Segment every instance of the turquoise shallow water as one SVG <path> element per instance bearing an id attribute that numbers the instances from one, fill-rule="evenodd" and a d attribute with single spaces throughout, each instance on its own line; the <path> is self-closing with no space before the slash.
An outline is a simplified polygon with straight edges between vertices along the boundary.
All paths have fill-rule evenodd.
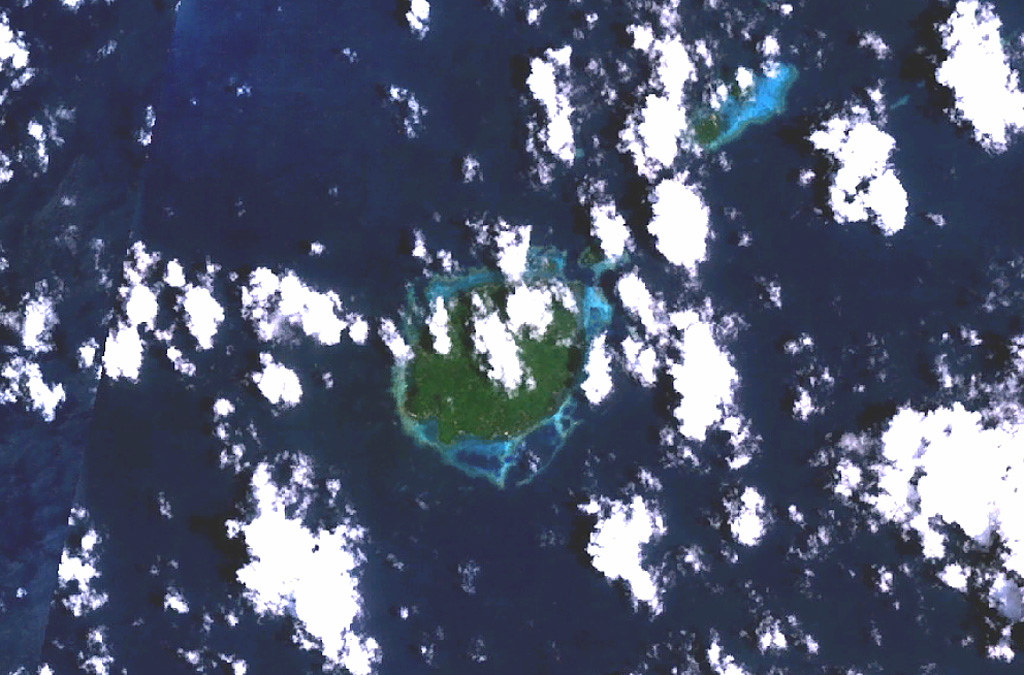
<path id="1" fill-rule="evenodd" d="M 526 432 L 508 439 L 490 440 L 467 436 L 450 443 L 440 442 L 436 420 L 420 421 L 404 413 L 402 402 L 406 399 L 408 369 L 407 364 L 396 364 L 393 373 L 393 390 L 403 429 L 420 445 L 435 450 L 444 462 L 473 477 L 483 478 L 500 487 L 513 483 L 519 485 L 528 482 L 548 465 L 578 423 L 573 414 L 576 408 L 575 392 L 583 377 L 583 368 L 578 375 L 573 388 L 553 414 Z M 611 305 L 597 286 L 587 285 L 576 299 L 580 306 L 579 319 L 587 352 L 595 338 L 610 325 L 613 313 Z M 475 268 L 458 275 L 431 278 L 423 292 L 427 307 L 437 298 L 449 298 L 482 285 L 501 282 L 502 276 L 499 271 L 483 268 Z M 527 260 L 526 282 L 530 283 L 553 279 L 566 279 L 566 256 L 564 252 L 550 248 L 531 248 Z M 403 325 L 406 341 L 414 341 L 427 315 L 419 305 L 415 284 L 408 288 L 409 308 Z"/>
<path id="2" fill-rule="evenodd" d="M 723 130 L 716 139 L 707 145 L 708 149 L 714 150 L 738 138 L 749 125 L 763 123 L 769 119 L 784 112 L 787 94 L 799 75 L 793 66 L 782 64 L 769 73 L 755 77 L 752 91 L 739 97 L 730 97 L 718 111 Z"/>

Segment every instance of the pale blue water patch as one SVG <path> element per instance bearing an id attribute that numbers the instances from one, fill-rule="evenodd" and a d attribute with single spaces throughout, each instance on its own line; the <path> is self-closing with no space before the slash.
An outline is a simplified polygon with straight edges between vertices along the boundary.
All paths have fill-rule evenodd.
<path id="1" fill-rule="evenodd" d="M 459 293 L 487 284 L 501 282 L 503 277 L 499 271 L 481 268 L 474 268 L 458 276 L 433 277 L 428 283 L 425 293 L 427 299 L 431 304 L 438 296 L 446 301 Z"/>
<path id="2" fill-rule="evenodd" d="M 611 324 L 613 310 L 612 306 L 608 301 L 599 287 L 589 286 L 584 289 L 583 300 L 583 325 L 585 340 L 588 345 Z"/>
<path id="3" fill-rule="evenodd" d="M 725 101 L 717 112 L 723 131 L 705 147 L 711 150 L 715 150 L 740 136 L 750 124 L 762 124 L 771 118 L 784 112 L 787 94 L 799 74 L 794 67 L 782 63 L 769 73 L 755 77 L 752 91 L 744 93 L 739 97 L 731 97 Z"/>
<path id="4" fill-rule="evenodd" d="M 505 487 L 514 471 L 516 486 L 529 482 L 547 466 L 558 452 L 578 422 L 572 415 L 575 410 L 575 401 L 570 395 L 553 414 L 525 432 L 509 439 L 489 440 L 466 436 L 446 444 L 439 440 L 437 420 L 419 421 L 404 413 L 399 403 L 399 410 L 402 427 L 419 445 L 433 448 L 445 462 L 469 476 L 483 478 L 499 487 Z M 394 368 L 392 386 L 396 402 L 404 401 L 407 389 L 407 364 L 400 364 Z M 532 455 L 524 462 L 524 453 L 528 449 Z"/>
<path id="5" fill-rule="evenodd" d="M 425 296 L 430 304 L 438 297 L 447 300 L 460 293 L 489 283 L 501 283 L 504 278 L 500 271 L 487 268 L 472 268 L 457 275 L 438 276 L 431 278 L 426 287 Z M 531 247 L 527 255 L 527 266 L 524 276 L 525 281 L 530 282 L 563 276 L 566 264 L 566 256 L 564 252 L 549 248 Z"/>

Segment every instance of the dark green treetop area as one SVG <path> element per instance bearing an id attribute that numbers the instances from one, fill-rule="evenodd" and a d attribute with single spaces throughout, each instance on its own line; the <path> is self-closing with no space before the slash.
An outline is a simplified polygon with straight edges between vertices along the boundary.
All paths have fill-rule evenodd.
<path id="1" fill-rule="evenodd" d="M 452 347 L 448 355 L 434 352 L 431 335 L 425 326 L 421 329 L 413 346 L 414 356 L 408 370 L 408 386 L 404 406 L 408 415 L 421 421 L 434 420 L 438 423 L 438 441 L 448 444 L 466 435 L 486 440 L 511 438 L 527 431 L 555 413 L 564 401 L 582 364 L 583 333 L 578 315 L 556 301 L 551 304 L 553 319 L 542 336 L 536 336 L 522 330 L 514 336 L 528 381 L 511 393 L 487 375 L 486 357 L 475 352 L 473 341 L 473 294 L 479 296 L 488 307 L 497 308 L 503 320 L 507 320 L 503 310 L 508 289 L 500 284 L 488 284 L 456 295 L 447 302 Z"/>

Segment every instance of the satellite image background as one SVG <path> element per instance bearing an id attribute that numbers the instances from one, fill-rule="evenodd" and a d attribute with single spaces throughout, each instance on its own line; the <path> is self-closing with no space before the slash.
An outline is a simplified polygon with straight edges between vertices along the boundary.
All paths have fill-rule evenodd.
<path id="1" fill-rule="evenodd" d="M 36 0 L 0 8 L 0 673 L 473 673 L 1015 673 L 1024 647 L 1024 407 L 1022 170 L 1024 6 L 1013 2 L 526 1 L 303 2 Z M 573 392 L 575 429 L 543 468 L 528 445 L 516 459 L 532 479 L 500 488 L 456 469 L 404 433 L 393 396 L 393 366 L 411 357 L 402 329 L 411 286 L 485 266 L 519 284 L 516 259 L 530 245 L 564 252 L 570 261 L 597 249 L 606 264 L 594 280 L 615 308 L 603 340 L 586 354 L 585 383 Z M 798 74 L 768 112 L 717 145 L 696 139 L 697 119 L 748 101 L 751 88 L 789 67 Z"/>

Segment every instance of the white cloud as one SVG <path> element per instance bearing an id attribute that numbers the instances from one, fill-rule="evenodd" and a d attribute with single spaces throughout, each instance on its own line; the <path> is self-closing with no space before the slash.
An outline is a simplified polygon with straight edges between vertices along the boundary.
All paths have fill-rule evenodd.
<path id="1" fill-rule="evenodd" d="M 180 614 L 187 614 L 189 611 L 189 606 L 184 596 L 177 588 L 170 587 L 165 594 L 163 605 L 165 610 L 170 610 Z"/>
<path id="2" fill-rule="evenodd" d="M 102 359 L 105 374 L 112 379 L 126 378 L 135 381 L 138 377 L 140 372 L 144 348 L 137 327 L 121 324 L 109 333 L 105 341 Z"/>
<path id="3" fill-rule="evenodd" d="M 640 174 L 652 179 L 659 170 L 671 166 L 676 157 L 681 136 L 689 128 L 685 103 L 685 86 L 696 79 L 696 68 L 685 46 L 677 35 L 670 34 L 662 39 L 655 39 L 652 30 L 645 26 L 629 26 L 634 39 L 634 48 L 647 53 L 653 68 L 652 87 L 660 92 L 647 95 L 642 109 L 630 116 L 626 126 L 620 133 L 620 141 L 624 149 L 631 154 Z"/>
<path id="4" fill-rule="evenodd" d="M 186 323 L 190 332 L 196 339 L 200 349 L 210 349 L 213 345 L 212 340 L 218 329 L 219 324 L 224 320 L 224 311 L 207 288 L 189 285 L 183 297 L 179 299 L 179 307 L 186 313 Z"/>
<path id="5" fill-rule="evenodd" d="M 32 121 L 28 124 L 27 133 L 36 143 L 36 157 L 40 170 L 45 172 L 48 167 L 49 162 L 49 158 L 46 146 L 46 133 L 42 124 L 36 121 Z"/>
<path id="6" fill-rule="evenodd" d="M 752 89 L 755 83 L 753 71 L 745 67 L 740 66 L 736 71 L 735 80 L 741 92 L 746 92 L 751 89 Z"/>
<path id="7" fill-rule="evenodd" d="M 413 92 L 403 87 L 393 85 L 388 88 L 388 98 L 398 112 L 402 122 L 403 130 L 407 138 L 414 138 L 418 137 L 424 125 L 423 118 L 428 111 L 416 98 Z"/>
<path id="8" fill-rule="evenodd" d="M 393 320 L 389 318 L 385 318 L 380 321 L 379 333 L 386 346 L 392 354 L 397 363 L 404 363 L 413 358 L 413 352 L 398 330 Z"/>
<path id="9" fill-rule="evenodd" d="M 62 604 L 78 618 L 101 607 L 108 601 L 108 595 L 94 587 L 100 576 L 97 566 L 99 559 L 99 546 L 101 540 L 95 529 L 89 528 L 82 537 L 80 546 L 73 550 L 65 546 L 58 569 L 58 581 L 60 590 L 67 594 L 62 600 Z M 88 514 L 84 509 L 77 507 L 72 509 L 68 524 L 72 527 L 83 525 L 88 520 Z"/>
<path id="10" fill-rule="evenodd" d="M 1019 445 L 1018 428 L 1006 422 L 992 428 L 985 424 L 980 413 L 968 411 L 959 402 L 949 408 L 940 408 L 928 413 L 920 413 L 908 408 L 899 410 L 881 439 L 886 464 L 879 466 L 879 494 L 867 498 L 884 516 L 918 532 L 926 541 L 926 554 L 941 557 L 945 551 L 945 535 L 931 524 L 934 517 L 958 526 L 970 537 L 982 543 L 988 542 L 992 534 L 999 533 L 1008 552 L 1004 562 L 1005 568 L 1024 575 L 1024 468 L 1019 461 L 1011 461 L 1013 452 Z M 918 472 L 922 474 L 915 487 L 911 481 Z M 969 449 L 969 461 L 965 461 L 965 451 Z"/>
<path id="11" fill-rule="evenodd" d="M 860 34 L 858 45 L 863 48 L 870 50 L 880 60 L 888 58 L 892 52 L 881 36 L 874 32 L 870 31 L 865 31 Z"/>
<path id="12" fill-rule="evenodd" d="M 526 83 L 534 98 L 540 102 L 546 112 L 547 124 L 540 133 L 541 138 L 550 153 L 556 156 L 565 164 L 572 164 L 575 158 L 575 147 L 571 122 L 572 106 L 569 100 L 569 91 L 568 78 L 570 70 L 571 47 L 567 45 L 558 50 L 548 49 L 542 58 L 534 58 L 531 62 L 531 71 Z"/>
<path id="13" fill-rule="evenodd" d="M 496 248 L 497 262 L 498 267 L 508 280 L 514 282 L 519 282 L 525 274 L 532 227 L 528 225 L 514 226 L 499 219 L 498 228 L 494 238 L 494 244 Z"/>
<path id="14" fill-rule="evenodd" d="M 618 212 L 613 202 L 595 204 L 591 207 L 590 212 L 593 234 L 598 238 L 603 253 L 609 260 L 614 260 L 622 256 L 632 245 L 630 234 L 624 219 Z"/>
<path id="15" fill-rule="evenodd" d="M 836 221 L 840 223 L 868 221 L 873 216 L 882 231 L 887 235 L 895 234 L 905 226 L 909 199 L 889 159 L 896 146 L 895 140 L 868 119 L 866 109 L 855 105 L 848 116 L 837 116 L 826 122 L 824 126 L 811 134 L 809 140 L 817 149 L 829 153 L 838 165 L 829 190 L 831 210 Z"/>
<path id="16" fill-rule="evenodd" d="M 12 68 L 19 70 L 28 66 L 29 52 L 22 39 L 22 33 L 13 31 L 10 27 L 6 14 L 0 14 L 0 61 L 9 63 Z"/>
<path id="17" fill-rule="evenodd" d="M 679 430 L 685 436 L 704 441 L 708 427 L 723 418 L 724 409 L 732 404 L 732 391 L 738 380 L 738 374 L 730 362 L 727 353 L 716 345 L 711 324 L 702 321 L 695 312 L 684 312 L 677 318 L 683 330 L 683 337 L 679 347 L 683 357 L 682 363 L 671 363 L 667 371 L 672 378 L 675 391 L 680 395 L 681 401 L 673 413 L 680 423 Z"/>
<path id="18" fill-rule="evenodd" d="M 478 158 L 471 154 L 464 157 L 462 163 L 462 174 L 464 183 L 469 183 L 475 181 L 483 180 L 483 172 Z"/>
<path id="19" fill-rule="evenodd" d="M 607 334 L 603 333 L 593 341 L 589 351 L 585 367 L 586 378 L 582 385 L 582 389 L 589 402 L 596 405 L 605 399 L 612 390 L 611 369 L 611 358 L 606 345 Z"/>
<path id="20" fill-rule="evenodd" d="M 652 204 L 653 214 L 647 230 L 655 237 L 657 250 L 671 263 L 678 266 L 685 265 L 691 273 L 695 273 L 697 264 L 706 258 L 706 242 L 709 232 L 709 211 L 695 186 L 686 184 L 685 174 L 661 181 L 652 192 Z"/>
<path id="21" fill-rule="evenodd" d="M 80 672 L 96 675 L 112 675 L 114 659 L 107 643 L 107 629 L 104 625 L 90 629 L 87 634 L 87 649 L 78 653 L 77 655 Z"/>
<path id="22" fill-rule="evenodd" d="M 793 403 L 792 412 L 794 417 L 802 421 L 807 421 L 811 415 L 818 411 L 814 404 L 813 398 L 808 390 L 802 386 L 797 388 L 798 394 Z"/>
<path id="23" fill-rule="evenodd" d="M 272 481 L 269 466 L 261 463 L 252 476 L 252 494 L 256 504 L 256 515 L 250 522 L 227 522 L 229 535 L 242 534 L 253 560 L 237 572 L 238 579 L 246 588 L 246 596 L 258 613 L 265 615 L 290 615 L 296 619 L 296 642 L 306 649 L 319 649 L 331 667 L 343 667 L 354 675 L 371 675 L 382 656 L 377 640 L 358 634 L 352 624 L 363 614 L 357 574 L 365 558 L 358 547 L 365 535 L 364 530 L 352 522 L 345 523 L 332 530 L 309 530 L 303 524 L 310 478 L 300 465 L 291 485 L 279 486 Z"/>
<path id="24" fill-rule="evenodd" d="M 759 50 L 763 57 L 771 61 L 780 55 L 781 49 L 777 37 L 774 35 L 767 35 L 762 41 L 759 46 Z"/>
<path id="25" fill-rule="evenodd" d="M 428 0 L 411 0 L 410 9 L 405 16 L 413 33 L 419 38 L 425 36 L 429 29 L 429 24 L 430 6 Z"/>
<path id="26" fill-rule="evenodd" d="M 290 407 L 299 403 L 302 395 L 302 388 L 298 377 L 295 372 L 280 364 L 276 363 L 270 354 L 262 353 L 259 359 L 264 370 L 254 373 L 252 377 L 259 390 L 270 403 L 284 407 Z"/>
<path id="27" fill-rule="evenodd" d="M 628 371 L 644 386 L 653 386 L 656 382 L 656 370 L 659 364 L 657 353 L 654 348 L 628 335 L 622 342 L 622 349 Z"/>
<path id="28" fill-rule="evenodd" d="M 757 629 L 758 645 L 759 650 L 764 653 L 770 650 L 777 651 L 784 650 L 789 646 L 787 637 L 782 631 L 782 623 L 776 619 L 769 617 L 760 624 Z"/>
<path id="29" fill-rule="evenodd" d="M 749 675 L 748 671 L 741 667 L 731 655 L 725 653 L 719 643 L 717 636 L 714 636 L 711 646 L 707 649 L 707 659 L 715 675 Z"/>
<path id="30" fill-rule="evenodd" d="M 61 384 L 49 385 L 44 381 L 41 368 L 31 357 L 53 350 L 52 331 L 58 322 L 55 306 L 56 299 L 48 296 L 45 283 L 40 283 L 37 287 L 35 297 L 26 294 L 23 299 L 24 306 L 21 312 L 0 313 L 0 324 L 20 333 L 23 350 L 22 354 L 12 347 L 8 348 L 9 358 L 0 368 L 0 405 L 24 402 L 26 407 L 39 412 L 48 423 L 54 420 L 56 408 L 65 400 L 65 390 Z"/>
<path id="31" fill-rule="evenodd" d="M 152 268 L 160 259 L 159 253 L 150 253 L 143 241 L 137 241 L 130 247 L 129 252 L 132 258 L 123 262 L 123 272 L 128 285 L 119 290 L 123 295 L 133 287 L 142 284 Z"/>
<path id="32" fill-rule="evenodd" d="M 357 314 L 349 314 L 346 319 L 350 322 L 348 331 L 350 339 L 355 343 L 359 345 L 364 345 L 368 339 L 369 333 L 369 323 L 361 316 Z"/>
<path id="33" fill-rule="evenodd" d="M 124 301 L 123 307 L 125 319 L 118 322 L 111 328 L 105 341 L 102 359 L 106 376 L 112 379 L 126 378 L 137 381 L 141 367 L 144 350 L 140 328 L 154 329 L 159 308 L 156 293 L 144 283 L 151 270 L 160 258 L 159 253 L 150 253 L 142 241 L 134 243 L 129 250 L 130 258 L 123 263 L 125 284 L 119 288 L 119 294 Z"/>
<path id="34" fill-rule="evenodd" d="M 52 347 L 50 340 L 52 330 L 58 322 L 53 299 L 41 293 L 39 296 L 32 298 L 26 295 L 25 302 L 24 316 L 21 327 L 22 343 L 26 349 L 36 354 L 50 351 Z"/>
<path id="35" fill-rule="evenodd" d="M 98 351 L 98 344 L 95 338 L 89 338 L 86 342 L 81 345 L 78 350 L 78 364 L 80 368 L 85 369 L 92 368 L 95 362 L 95 358 Z"/>
<path id="36" fill-rule="evenodd" d="M 937 27 L 948 55 L 936 70 L 936 80 L 953 91 L 956 100 L 954 117 L 968 122 L 973 126 L 975 140 L 988 150 L 998 152 L 1006 149 L 1009 133 L 1024 127 L 1024 94 L 1019 87 L 1019 74 L 1010 67 L 999 33 L 1002 23 L 990 3 L 973 0 L 960 0 L 948 20 Z"/>
<path id="37" fill-rule="evenodd" d="M 11 28 L 7 14 L 0 11 L 0 70 L 5 70 L 10 78 L 10 84 L 5 88 L 0 88 L 0 104 L 4 103 L 10 91 L 20 89 L 31 79 L 34 73 L 29 66 L 30 53 L 24 38 L 24 34 Z M 0 184 L 8 182 L 12 178 L 13 174 L 9 168 L 9 159 L 0 153 Z"/>
<path id="38" fill-rule="evenodd" d="M 233 404 L 229 400 L 222 398 L 215 400 L 213 407 L 214 416 L 218 419 L 229 416 L 234 412 L 235 408 Z"/>
<path id="39" fill-rule="evenodd" d="M 450 353 L 452 346 L 452 341 L 449 332 L 449 316 L 443 297 L 436 297 L 434 303 L 434 307 L 428 321 L 428 329 L 433 339 L 433 344 L 435 352 L 439 354 L 445 355 Z"/>
<path id="40" fill-rule="evenodd" d="M 177 260 L 172 260 L 167 263 L 164 278 L 164 282 L 170 286 L 176 288 L 181 288 L 186 284 L 186 280 L 183 267 Z"/>
<path id="41" fill-rule="evenodd" d="M 153 136 L 153 132 L 156 122 L 156 114 L 153 105 L 147 105 L 145 111 L 145 117 L 143 126 L 136 131 L 135 137 L 141 146 L 149 146 L 152 142 Z"/>
<path id="42" fill-rule="evenodd" d="M 590 502 L 580 507 L 583 512 L 599 517 L 586 551 L 591 557 L 594 568 L 610 579 L 621 579 L 629 588 L 635 602 L 647 604 L 656 615 L 662 611 L 661 592 L 655 575 L 643 567 L 643 549 L 648 544 L 665 533 L 663 518 L 656 508 L 637 495 L 629 502 L 592 498 Z"/>
<path id="43" fill-rule="evenodd" d="M 0 390 L 0 404 L 7 404 L 26 399 L 32 409 L 39 412 L 45 421 L 50 422 L 54 421 L 56 408 L 66 399 L 63 384 L 47 385 L 43 378 L 39 365 L 20 356 L 13 356 L 0 370 L 0 378 L 4 385 Z"/>
<path id="44" fill-rule="evenodd" d="M 838 494 L 847 498 L 851 498 L 857 492 L 863 478 L 863 474 L 859 466 L 855 464 L 848 459 L 844 458 L 839 461 L 836 468 L 836 483 L 833 490 Z"/>
<path id="45" fill-rule="evenodd" d="M 431 258 L 426 245 L 426 239 L 424 234 L 421 230 L 417 229 L 413 231 L 414 240 L 414 244 L 412 252 L 412 256 L 415 258 L 429 263 Z"/>
<path id="46" fill-rule="evenodd" d="M 187 377 L 194 377 L 197 371 L 195 364 L 187 358 L 179 348 L 172 346 L 166 348 L 165 354 L 171 363 L 176 372 L 178 372 Z"/>
<path id="47" fill-rule="evenodd" d="M 969 577 L 968 570 L 957 564 L 949 564 L 939 574 L 940 579 L 949 586 L 961 591 L 966 591 Z"/>
<path id="48" fill-rule="evenodd" d="M 321 293 L 305 285 L 294 272 L 288 270 L 282 278 L 263 266 L 251 272 L 248 286 L 241 286 L 243 312 L 254 325 L 261 340 L 268 341 L 286 338 L 288 327 L 295 327 L 324 345 L 337 345 L 340 341 L 342 332 L 350 328 L 348 320 L 343 314 L 342 302 L 336 293 L 332 291 Z M 366 333 L 349 333 L 354 338 L 360 334 Z"/>
<path id="49" fill-rule="evenodd" d="M 616 289 L 622 303 L 629 313 L 638 318 L 648 334 L 655 335 L 662 333 L 668 328 L 663 318 L 664 314 L 663 303 L 655 299 L 637 273 L 633 271 L 622 276 L 616 283 Z"/>
<path id="50" fill-rule="evenodd" d="M 125 311 L 130 326 L 146 326 L 153 327 L 159 307 L 155 293 L 149 288 L 141 284 L 132 286 L 128 292 Z"/>
<path id="51" fill-rule="evenodd" d="M 475 351 L 484 356 L 487 368 L 486 373 L 490 379 L 501 384 L 509 393 L 523 385 L 525 374 L 519 355 L 519 350 L 511 330 L 502 320 L 497 310 L 488 310 L 478 296 L 474 293 L 473 298 L 474 309 L 472 337 Z"/>
<path id="52" fill-rule="evenodd" d="M 506 304 L 506 313 L 508 317 L 508 328 L 514 333 L 518 334 L 525 328 L 530 336 L 537 338 L 542 337 L 553 320 L 552 305 L 554 300 L 552 289 L 547 287 L 531 287 L 524 284 L 518 284 L 508 296 Z"/>
<path id="53" fill-rule="evenodd" d="M 755 546 L 763 536 L 767 520 L 765 509 L 765 501 L 762 495 L 755 489 L 751 487 L 746 487 L 741 495 L 738 504 L 730 504 L 730 530 L 738 542 L 746 546 Z"/>

